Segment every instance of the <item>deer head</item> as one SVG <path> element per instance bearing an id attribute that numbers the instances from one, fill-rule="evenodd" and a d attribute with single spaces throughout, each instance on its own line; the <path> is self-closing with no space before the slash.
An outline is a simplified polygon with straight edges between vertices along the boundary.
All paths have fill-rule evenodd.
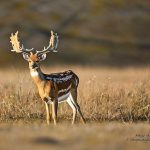
<path id="1" fill-rule="evenodd" d="M 24 45 L 20 46 L 20 42 L 18 38 L 18 31 L 14 34 L 12 33 L 10 37 L 10 41 L 12 44 L 13 50 L 10 50 L 17 53 L 22 53 L 24 59 L 28 61 L 29 63 L 29 68 L 34 69 L 38 68 L 39 66 L 39 62 L 40 62 L 46 59 L 46 54 L 49 52 L 57 52 L 58 42 L 59 42 L 57 33 L 54 33 L 52 30 L 51 33 L 49 44 L 46 48 L 45 46 L 44 49 L 40 51 L 34 50 L 34 48 L 30 49 L 26 49 L 25 50 Z"/>

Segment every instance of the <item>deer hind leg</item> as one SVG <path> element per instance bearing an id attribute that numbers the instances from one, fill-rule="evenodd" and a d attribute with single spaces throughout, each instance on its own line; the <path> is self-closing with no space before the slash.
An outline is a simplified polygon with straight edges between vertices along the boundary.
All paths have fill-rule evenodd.
<path id="1" fill-rule="evenodd" d="M 73 115 L 72 124 L 74 124 L 76 119 L 77 109 L 71 100 L 71 99 L 70 95 L 67 100 L 68 104 L 69 104 L 73 111 Z"/>
<path id="2" fill-rule="evenodd" d="M 81 117 L 82 122 L 85 124 L 86 122 L 84 117 L 81 111 L 79 104 L 77 102 L 77 89 L 72 89 L 71 92 L 70 97 L 71 101 L 74 105 L 79 113 Z"/>

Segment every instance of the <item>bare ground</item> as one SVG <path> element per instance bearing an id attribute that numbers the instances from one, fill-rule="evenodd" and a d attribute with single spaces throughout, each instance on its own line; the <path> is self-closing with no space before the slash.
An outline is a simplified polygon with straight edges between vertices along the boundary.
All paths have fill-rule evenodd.
<path id="1" fill-rule="evenodd" d="M 86 125 L 76 124 L 78 125 L 73 126 L 67 123 L 62 123 L 57 126 L 52 125 L 48 126 L 44 124 L 38 123 L 30 123 L 26 124 L 22 122 L 23 123 L 12 124 L 9 123 L 0 125 L 0 149 L 3 150 L 11 149 L 20 150 L 20 149 L 25 150 L 30 149 L 35 150 L 46 150 L 50 149 L 57 150 L 63 149 L 67 150 L 82 149 L 89 150 L 94 149 L 101 150 L 113 150 L 111 149 L 120 150 L 135 149 L 139 150 L 143 149 L 145 150 L 149 148 L 150 144 L 150 128 L 149 124 L 145 123 L 130 124 L 128 123 L 124 124 L 120 123 L 90 123 Z"/>

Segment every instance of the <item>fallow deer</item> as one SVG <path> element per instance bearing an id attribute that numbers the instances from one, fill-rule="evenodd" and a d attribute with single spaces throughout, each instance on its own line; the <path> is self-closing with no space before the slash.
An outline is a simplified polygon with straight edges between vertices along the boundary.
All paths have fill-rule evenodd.
<path id="1" fill-rule="evenodd" d="M 73 111 L 73 115 L 72 124 L 74 124 L 76 117 L 78 111 L 80 115 L 83 122 L 85 124 L 85 120 L 80 109 L 80 107 L 78 103 L 77 102 L 77 90 L 79 82 L 79 78 L 78 77 L 73 71 L 69 70 L 64 72 L 48 74 L 45 74 L 41 71 L 40 66 L 40 62 L 46 59 L 46 54 L 50 52 L 57 52 L 58 42 L 59 42 L 57 33 L 52 32 L 51 30 L 51 35 L 48 47 L 44 48 L 43 50 L 39 51 L 33 49 L 25 49 L 23 45 L 21 46 L 20 47 L 20 42 L 18 38 L 18 31 L 14 34 L 12 33 L 10 37 L 13 49 L 14 50 L 10 50 L 13 51 L 17 53 L 22 53 L 24 59 L 28 61 L 29 65 L 30 73 L 38 89 L 39 94 L 41 98 L 45 103 L 46 109 L 46 116 L 47 124 L 49 124 L 51 119 L 51 115 L 52 115 L 55 126 L 57 122 L 57 115 L 58 103 L 64 102 L 65 100 L 69 104 Z"/>

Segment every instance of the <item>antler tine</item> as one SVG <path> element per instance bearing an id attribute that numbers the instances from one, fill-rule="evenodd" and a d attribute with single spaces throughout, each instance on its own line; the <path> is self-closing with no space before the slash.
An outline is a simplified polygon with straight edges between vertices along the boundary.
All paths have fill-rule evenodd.
<path id="1" fill-rule="evenodd" d="M 28 53 L 32 51 L 33 51 L 34 48 L 30 49 L 25 49 L 23 43 L 21 47 L 20 45 L 20 41 L 18 39 L 18 30 L 15 34 L 11 33 L 10 40 L 10 41 L 12 44 L 13 50 L 10 51 L 15 51 L 17 53 L 21 53 L 25 52 Z"/>
<path id="2" fill-rule="evenodd" d="M 51 35 L 50 39 L 49 44 L 46 48 L 44 47 L 45 48 L 41 51 L 37 51 L 38 56 L 39 55 L 45 53 L 47 53 L 51 51 L 53 52 L 57 52 L 57 50 L 56 50 L 58 46 L 59 41 L 57 33 L 55 33 L 52 31 L 51 30 Z"/>

